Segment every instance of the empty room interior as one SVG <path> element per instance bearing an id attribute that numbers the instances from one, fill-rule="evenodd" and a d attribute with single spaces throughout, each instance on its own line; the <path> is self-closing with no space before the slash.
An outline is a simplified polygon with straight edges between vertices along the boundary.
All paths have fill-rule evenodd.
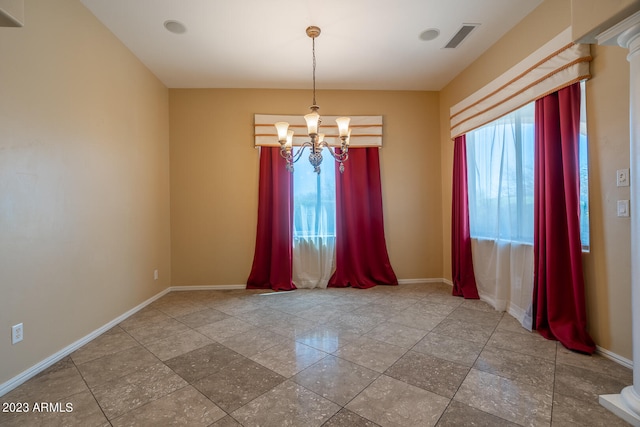
<path id="1" fill-rule="evenodd" d="M 640 233 L 639 210 L 640 0 L 504 0 L 310 1 L 0 0 L 0 425 L 388 426 L 513 425 L 640 425 Z M 308 153 L 324 153 L 319 173 Z M 350 118 L 349 129 L 334 121 L 343 116 Z M 281 133 L 272 125 L 283 122 L 290 126 Z"/>

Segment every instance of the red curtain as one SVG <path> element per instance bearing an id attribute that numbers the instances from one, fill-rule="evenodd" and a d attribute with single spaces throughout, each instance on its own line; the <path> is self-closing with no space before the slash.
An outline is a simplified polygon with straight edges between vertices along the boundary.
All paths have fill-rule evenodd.
<path id="1" fill-rule="evenodd" d="M 534 267 L 533 326 L 542 335 L 549 339 L 556 339 L 569 349 L 590 354 L 595 351 L 595 345 L 586 329 L 586 318 L 579 210 L 579 165 L 580 87 L 578 83 L 536 101 L 535 110 L 535 138 Z"/>
<path id="2" fill-rule="evenodd" d="M 454 147 L 453 182 L 452 201 L 452 252 L 451 256 L 452 264 L 453 295 L 471 299 L 479 299 L 473 266 L 471 244 L 469 216 L 466 146 L 466 135 L 455 138 Z"/>
<path id="3" fill-rule="evenodd" d="M 296 288 L 292 281 L 292 175 L 285 167 L 285 163 L 279 152 L 279 147 L 260 147 L 259 201 L 256 243 L 253 263 L 251 272 L 247 282 L 247 288 L 254 289 L 291 290 Z"/>
<path id="4" fill-rule="evenodd" d="M 336 170 L 336 270 L 328 283 L 330 287 L 342 287 L 369 288 L 379 284 L 388 285 L 397 285 L 398 281 L 389 261 L 384 232 L 381 185 L 379 162 L 379 148 L 353 148 L 349 150 L 349 158 L 345 165 L 345 171 L 341 174 Z"/>

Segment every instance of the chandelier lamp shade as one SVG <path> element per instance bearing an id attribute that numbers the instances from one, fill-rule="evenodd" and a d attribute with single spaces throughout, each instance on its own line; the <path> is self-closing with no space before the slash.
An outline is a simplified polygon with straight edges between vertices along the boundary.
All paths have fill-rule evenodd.
<path id="1" fill-rule="evenodd" d="M 315 47 L 315 38 L 319 36 L 321 31 L 319 27 L 314 26 L 310 26 L 306 29 L 306 33 L 312 40 L 313 68 L 313 103 L 310 107 L 311 112 L 304 116 L 307 126 L 307 131 L 309 140 L 301 144 L 298 149 L 294 151 L 293 143 L 294 131 L 289 128 L 289 123 L 282 121 L 274 123 L 277 130 L 281 156 L 286 160 L 286 169 L 293 173 L 294 168 L 293 164 L 298 161 L 301 157 L 305 148 L 309 147 L 310 152 L 309 156 L 309 160 L 316 173 L 320 173 L 320 166 L 323 160 L 322 152 L 325 147 L 338 164 L 341 174 L 344 170 L 344 163 L 348 158 L 348 151 L 350 134 L 351 132 L 349 128 L 350 118 L 346 117 L 342 117 L 335 119 L 338 127 L 340 142 L 340 146 L 332 149 L 324 139 L 324 134 L 319 132 L 321 122 L 321 118 L 318 113 L 319 107 L 316 103 L 316 95 L 315 72 L 316 68 Z"/>

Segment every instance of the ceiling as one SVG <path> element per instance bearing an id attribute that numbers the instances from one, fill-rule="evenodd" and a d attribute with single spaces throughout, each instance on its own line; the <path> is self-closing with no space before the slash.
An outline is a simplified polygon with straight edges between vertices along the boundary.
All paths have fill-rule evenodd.
<path id="1" fill-rule="evenodd" d="M 308 25 L 320 26 L 322 33 L 315 41 L 317 65 L 316 71 L 317 89 L 408 90 L 440 90 L 459 73 L 543 1 L 540 0 L 231 0 L 80 0 L 169 88 L 259 88 L 304 89 L 312 87 L 312 41 L 304 32 Z M 443 48 L 464 24 L 480 24 L 456 49 Z M 181 34 L 170 33 L 163 25 L 168 20 L 180 21 L 187 30 Z M 438 29 L 440 33 L 436 40 L 422 41 L 419 34 L 428 29 Z"/>

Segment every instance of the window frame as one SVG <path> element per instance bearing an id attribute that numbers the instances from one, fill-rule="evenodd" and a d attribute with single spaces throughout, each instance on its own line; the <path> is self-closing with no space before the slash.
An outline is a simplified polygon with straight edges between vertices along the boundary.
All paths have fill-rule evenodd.
<path id="1" fill-rule="evenodd" d="M 580 230 L 581 243 L 583 252 L 589 253 L 591 244 L 589 206 L 589 163 L 587 122 L 586 111 L 586 83 L 582 80 L 581 87 L 580 142 L 579 147 L 579 176 L 580 190 L 579 194 Z M 518 216 L 523 215 L 526 207 L 523 174 L 523 136 L 521 132 L 515 132 L 514 142 L 515 150 L 516 200 L 516 211 Z M 507 115 L 477 129 L 467 133 L 467 173 L 469 206 L 475 206 L 477 195 L 471 189 L 476 187 L 476 177 L 471 168 L 476 162 L 471 160 L 471 156 L 475 156 L 475 146 L 478 132 L 488 126 L 495 125 Z M 498 230 L 498 235 L 488 235 L 491 233 L 473 231 L 474 221 L 470 221 L 470 236 L 475 239 L 502 240 L 525 244 L 533 244 L 533 237 L 530 241 L 522 237 L 525 233 L 520 229 L 517 233 L 518 238 L 503 238 Z M 517 112 L 532 106 L 532 102 L 508 114 L 514 114 L 514 120 L 521 130 L 522 118 Z M 531 128 L 535 133 L 535 122 Z M 471 207 L 469 213 L 471 216 Z"/>

